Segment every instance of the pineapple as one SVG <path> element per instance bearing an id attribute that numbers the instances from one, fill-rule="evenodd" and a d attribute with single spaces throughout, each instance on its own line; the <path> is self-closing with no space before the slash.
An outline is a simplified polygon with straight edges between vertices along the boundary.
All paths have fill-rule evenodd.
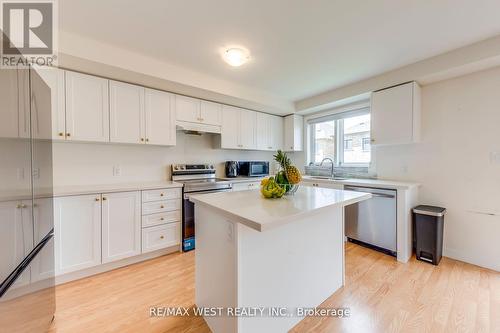
<path id="1" fill-rule="evenodd" d="M 276 155 L 274 155 L 275 160 L 278 162 L 285 173 L 287 179 L 290 184 L 295 184 L 299 183 L 302 179 L 302 177 L 298 168 L 292 165 L 290 159 L 284 151 L 278 150 Z"/>

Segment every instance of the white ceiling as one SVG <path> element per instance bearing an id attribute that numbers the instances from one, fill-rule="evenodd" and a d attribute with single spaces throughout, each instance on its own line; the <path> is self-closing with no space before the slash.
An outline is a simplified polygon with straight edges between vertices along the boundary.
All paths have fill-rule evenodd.
<path id="1" fill-rule="evenodd" d="M 484 39 L 500 34 L 500 0 L 348 0 L 342 1 L 324 0 L 143 0 L 64 0 L 59 2 L 60 29 L 136 52 L 219 79 L 269 92 L 291 102 L 357 81 Z M 251 62 L 239 68 L 232 68 L 222 61 L 219 52 L 225 45 L 243 45 L 253 54 Z"/>

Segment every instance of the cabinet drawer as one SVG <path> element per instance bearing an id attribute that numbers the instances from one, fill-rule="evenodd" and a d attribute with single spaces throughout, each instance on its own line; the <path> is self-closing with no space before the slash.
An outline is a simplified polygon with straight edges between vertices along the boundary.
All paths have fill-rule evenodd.
<path id="1" fill-rule="evenodd" d="M 164 200 L 175 199 L 180 199 L 181 197 L 182 192 L 181 188 L 176 188 L 172 189 L 162 189 L 154 190 L 142 191 L 142 202 L 148 202 Z"/>
<path id="2" fill-rule="evenodd" d="M 146 215 L 142 217 L 142 228 L 147 227 L 154 226 L 162 224 L 176 222 L 180 222 L 181 218 L 181 211 L 179 210 L 175 210 L 175 211 Z"/>
<path id="3" fill-rule="evenodd" d="M 146 202 L 142 204 L 142 215 L 154 214 L 159 213 L 167 212 L 181 209 L 181 203 L 180 199 L 176 199 L 172 200 L 167 200 L 151 202 Z"/>
<path id="4" fill-rule="evenodd" d="M 150 252 L 156 250 L 180 244 L 180 223 L 173 223 L 169 224 L 150 227 L 142 229 L 142 253 Z"/>

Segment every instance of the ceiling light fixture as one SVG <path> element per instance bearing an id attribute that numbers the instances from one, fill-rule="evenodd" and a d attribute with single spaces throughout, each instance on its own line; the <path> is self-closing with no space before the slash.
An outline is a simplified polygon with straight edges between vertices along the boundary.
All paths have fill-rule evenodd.
<path id="1" fill-rule="evenodd" d="M 245 63 L 250 59 L 250 55 L 248 50 L 242 48 L 236 47 L 230 47 L 232 48 L 227 48 L 223 53 L 223 57 L 224 61 L 228 63 L 230 65 L 235 67 L 239 67 Z"/>

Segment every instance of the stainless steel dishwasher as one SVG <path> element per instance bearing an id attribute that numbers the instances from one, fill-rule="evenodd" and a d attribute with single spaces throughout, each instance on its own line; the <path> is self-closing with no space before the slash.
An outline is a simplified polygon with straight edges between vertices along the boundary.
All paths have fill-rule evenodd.
<path id="1" fill-rule="evenodd" d="M 368 193 L 372 193 L 372 198 L 355 204 L 351 205 L 345 207 L 345 228 L 346 236 L 349 241 L 370 247 L 377 250 L 396 256 L 397 254 L 397 190 L 350 186 L 345 186 L 345 190 Z"/>

